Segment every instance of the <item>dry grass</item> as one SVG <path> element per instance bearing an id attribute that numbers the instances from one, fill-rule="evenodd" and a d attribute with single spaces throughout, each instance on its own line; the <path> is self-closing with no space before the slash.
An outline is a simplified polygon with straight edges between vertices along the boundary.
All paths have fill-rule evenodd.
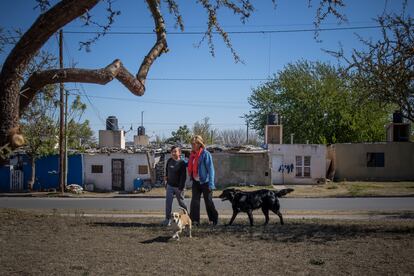
<path id="1" fill-rule="evenodd" d="M 296 190 L 288 196 L 295 197 L 361 197 L 368 196 L 366 197 L 379 196 L 414 196 L 414 182 L 347 182 L 331 182 L 321 185 L 288 185 Z"/>
<path id="2" fill-rule="evenodd" d="M 0 274 L 7 275 L 17 274 L 22 275 L 36 274 L 41 275 L 155 275 L 174 274 L 195 275 L 242 274 L 266 275 L 285 274 L 292 275 L 303 274 L 334 275 L 357 274 L 363 275 L 410 274 L 414 271 L 414 224 L 413 220 L 365 221 L 303 220 L 287 220 L 284 226 L 272 224 L 266 227 L 260 226 L 248 227 L 246 219 L 236 221 L 237 225 L 231 227 L 202 225 L 194 229 L 192 239 L 183 236 L 181 242 L 171 241 L 172 228 L 160 227 L 159 219 L 151 218 L 128 219 L 110 218 L 86 218 L 80 210 L 72 217 L 62 217 L 57 214 L 50 215 L 2 209 L 0 213 Z"/>
<path id="3" fill-rule="evenodd" d="M 280 189 L 283 187 L 288 187 L 296 189 L 293 193 L 287 195 L 286 197 L 304 197 L 308 198 L 325 197 L 362 197 L 385 196 L 414 196 L 414 182 L 344 182 L 330 182 L 326 184 L 310 185 L 303 185 L 265 186 L 255 186 L 251 187 L 247 186 L 229 186 L 231 187 L 243 190 L 250 191 L 260 189 Z M 78 197 L 120 197 L 124 196 L 143 197 L 165 197 L 165 190 L 162 186 L 161 188 L 155 188 L 148 192 L 133 194 L 105 193 L 85 192 L 80 195 L 65 193 L 65 196 Z M 31 195 L 42 197 L 59 197 L 63 195 L 58 192 L 54 193 L 40 192 L 36 192 Z M 218 197 L 221 193 L 221 189 L 213 191 L 213 197 Z M 187 189 L 185 193 L 186 197 L 191 197 L 191 189 Z"/>

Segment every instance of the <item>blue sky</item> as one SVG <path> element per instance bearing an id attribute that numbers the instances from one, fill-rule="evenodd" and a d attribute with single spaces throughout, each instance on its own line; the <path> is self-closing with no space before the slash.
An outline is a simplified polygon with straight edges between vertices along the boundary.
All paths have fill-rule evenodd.
<path id="1" fill-rule="evenodd" d="M 89 119 L 94 132 L 105 127 L 104 120 L 111 115 L 117 116 L 120 127 L 128 128 L 133 125 L 134 131 L 127 133 L 127 140 L 131 140 L 140 122 L 141 111 L 144 111 L 144 124 L 147 134 L 152 137 L 156 135 L 167 137 L 182 124 L 192 125 L 208 116 L 215 129 L 233 129 L 244 128 L 244 121 L 239 116 L 249 112 L 248 98 L 252 89 L 260 85 L 265 79 L 283 69 L 286 64 L 302 59 L 329 62 L 336 65 L 337 61 L 320 49 L 338 49 L 340 42 L 348 53 L 353 48 L 363 47 L 355 36 L 355 32 L 366 38 L 379 39 L 379 28 L 354 31 L 350 30 L 321 32 L 319 37 L 322 42 L 315 41 L 313 32 L 240 34 L 234 34 L 230 37 L 234 47 L 246 64 L 235 64 L 231 54 L 219 37 L 215 38 L 216 57 L 211 57 L 206 42 L 199 48 L 194 47 L 201 39 L 203 35 L 168 35 L 167 38 L 170 51 L 156 60 L 147 77 L 154 79 L 251 79 L 234 81 L 156 80 L 147 80 L 145 96 L 139 97 L 134 96 L 116 80 L 104 86 L 83 84 L 84 85 L 67 84 L 66 87 L 77 93 L 83 90 L 90 96 L 93 108 L 85 97 L 81 98 L 89 106 L 82 119 Z M 75 62 L 78 68 L 102 68 L 118 57 L 132 73 L 136 73 L 142 60 L 154 43 L 156 35 L 107 35 L 92 46 L 91 52 L 79 51 L 79 42 L 91 38 L 91 34 L 65 34 L 64 57 L 66 67 Z M 319 1 L 313 1 L 314 7 L 308 8 L 308 0 L 279 0 L 275 10 L 270 0 L 253 1 L 256 10 L 244 26 L 231 12 L 220 12 L 219 19 L 226 31 L 252 31 L 306 29 L 313 28 L 316 6 Z M 401 0 L 348 0 L 343 11 L 349 21 L 339 27 L 371 26 L 375 25 L 373 18 L 385 10 L 399 12 L 402 7 Z M 118 0 L 112 6 L 122 12 L 117 18 L 111 30 L 123 32 L 149 32 L 153 30 L 153 21 L 144 1 Z M 40 12 L 33 9 L 36 1 L 20 0 L 2 0 L 0 4 L 0 26 L 7 30 L 15 28 L 27 30 Z M 207 18 L 201 7 L 196 1 L 178 0 L 185 25 L 185 31 L 204 31 Z M 63 31 L 90 31 L 95 29 L 82 27 L 79 20 L 71 23 L 65 27 Z M 100 4 L 91 13 L 103 24 L 105 5 Z M 175 31 L 173 18 L 166 11 L 164 6 L 163 10 L 168 31 Z M 57 39 L 53 36 L 45 46 L 48 51 L 58 53 Z M 337 27 L 337 20 L 330 16 L 321 27 Z M 413 11 L 414 1 L 408 0 L 408 11 Z M 7 51 L 0 54 L 0 62 L 4 61 Z"/>

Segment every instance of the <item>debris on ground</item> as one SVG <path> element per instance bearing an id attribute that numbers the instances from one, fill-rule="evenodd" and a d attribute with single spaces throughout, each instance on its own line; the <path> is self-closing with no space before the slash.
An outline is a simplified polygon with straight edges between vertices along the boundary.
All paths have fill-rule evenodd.
<path id="1" fill-rule="evenodd" d="M 75 194 L 79 194 L 83 193 L 83 189 L 80 185 L 74 184 L 69 184 L 71 185 L 67 185 L 65 190 L 68 192 L 74 193 Z"/>

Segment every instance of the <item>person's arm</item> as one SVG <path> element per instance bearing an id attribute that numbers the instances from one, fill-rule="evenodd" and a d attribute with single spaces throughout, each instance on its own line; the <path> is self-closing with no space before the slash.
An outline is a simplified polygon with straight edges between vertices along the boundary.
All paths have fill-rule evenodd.
<path id="1" fill-rule="evenodd" d="M 209 186 L 210 190 L 214 190 L 215 188 L 214 177 L 215 179 L 215 174 L 213 162 L 211 154 L 208 152 L 206 152 L 205 164 L 209 175 Z"/>
<path id="2" fill-rule="evenodd" d="M 187 175 L 186 164 L 183 160 L 180 165 L 181 165 L 179 172 L 180 175 L 179 180 L 179 188 L 181 191 L 184 190 L 185 186 L 186 178 Z"/>
<path id="3" fill-rule="evenodd" d="M 170 160 L 169 158 L 166 163 L 165 171 L 164 182 L 164 183 L 165 188 L 167 183 L 168 177 L 168 164 Z"/>

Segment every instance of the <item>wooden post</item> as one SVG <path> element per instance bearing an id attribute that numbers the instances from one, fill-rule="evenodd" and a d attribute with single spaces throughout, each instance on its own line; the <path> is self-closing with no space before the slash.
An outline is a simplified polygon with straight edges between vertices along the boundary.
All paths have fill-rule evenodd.
<path id="1" fill-rule="evenodd" d="M 59 181 L 61 192 L 64 193 L 65 185 L 65 165 L 64 142 L 64 85 L 62 81 L 60 84 L 60 98 L 59 105 L 60 109 L 59 140 Z M 63 33 L 61 29 L 59 32 L 59 66 L 61 70 L 63 67 Z"/>

